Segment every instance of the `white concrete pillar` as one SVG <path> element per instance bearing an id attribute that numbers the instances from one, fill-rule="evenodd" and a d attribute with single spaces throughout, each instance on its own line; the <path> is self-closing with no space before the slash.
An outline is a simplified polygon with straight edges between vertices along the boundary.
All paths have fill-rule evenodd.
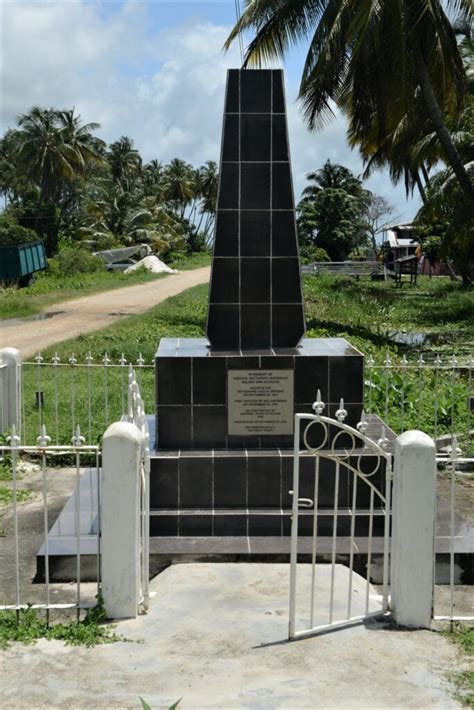
<path id="1" fill-rule="evenodd" d="M 21 365 L 22 361 L 20 352 L 14 348 L 7 347 L 0 350 L 0 433 L 4 433 L 15 425 L 18 434 L 20 430 L 21 405 L 20 401 L 21 389 Z"/>
<path id="2" fill-rule="evenodd" d="M 116 422 L 109 426 L 103 437 L 102 492 L 101 503 L 101 567 L 102 593 L 104 604 L 108 617 L 114 619 L 136 617 L 138 612 L 140 581 L 140 480 L 139 470 L 142 438 L 140 430 L 131 422 Z"/>
<path id="3" fill-rule="evenodd" d="M 399 624 L 407 627 L 430 628 L 433 607 L 435 512 L 436 490 L 436 459 L 435 445 L 431 437 L 420 431 L 415 430 L 405 432 L 395 440 L 393 495 L 391 576 L 391 606 L 395 620 Z"/>

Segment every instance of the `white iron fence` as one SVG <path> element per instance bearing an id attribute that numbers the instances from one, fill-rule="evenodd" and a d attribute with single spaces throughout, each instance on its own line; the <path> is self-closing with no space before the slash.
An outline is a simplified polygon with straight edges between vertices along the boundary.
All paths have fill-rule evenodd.
<path id="1" fill-rule="evenodd" d="M 347 415 L 342 399 L 335 419 L 322 415 L 325 406 L 318 391 L 318 397 L 313 406 L 316 415 L 295 414 L 293 500 L 291 542 L 290 601 L 289 639 L 294 639 L 342 627 L 384 614 L 388 610 L 389 558 L 392 470 L 392 455 L 385 450 L 389 442 L 382 427 L 377 443 L 366 435 L 368 424 L 364 414 L 356 429 L 343 423 Z M 298 554 L 303 539 L 299 537 L 302 524 L 306 524 L 306 534 L 310 533 L 311 547 L 311 565 L 306 622 L 297 604 Z M 382 598 L 375 598 L 371 583 L 372 551 L 382 557 Z M 366 554 L 366 589 L 354 589 L 354 554 Z M 302 478 L 300 467 L 305 456 L 309 456 L 311 465 L 306 473 L 306 488 L 312 491 L 311 498 L 300 498 Z M 317 576 L 324 573 L 329 586 L 329 600 L 317 599 Z M 337 555 L 343 552 L 348 553 L 348 568 L 336 564 Z M 330 559 L 330 573 L 328 578 L 328 565 L 319 563 L 318 556 L 326 553 Z M 330 507 L 324 504 L 324 498 L 334 501 Z M 302 520 L 300 508 L 304 509 L 306 519 Z"/>
<path id="2" fill-rule="evenodd" d="M 473 380 L 474 358 L 470 357 L 463 358 L 454 356 L 442 358 L 438 353 L 430 358 L 421 355 L 415 359 L 409 359 L 404 355 L 398 359 L 388 353 L 383 362 L 376 362 L 372 356 L 367 357 L 365 363 L 365 410 L 368 414 L 376 412 L 397 434 L 412 429 L 419 429 L 425 432 L 435 440 L 438 450 L 450 445 L 452 437 L 456 435 L 458 442 L 461 442 L 466 456 L 474 456 L 474 436 L 473 425 L 474 399 Z"/>
<path id="3" fill-rule="evenodd" d="M 98 595 L 103 595 L 106 608 L 108 600 L 103 592 L 104 588 L 110 588 L 110 578 L 121 578 L 122 587 L 126 587 L 123 576 L 122 559 L 120 546 L 115 542 L 116 510 L 110 491 L 118 488 L 124 483 L 137 491 L 136 501 L 123 500 L 125 516 L 132 522 L 136 533 L 137 564 L 136 569 L 136 597 L 124 601 L 129 615 L 135 615 L 139 608 L 147 611 L 149 596 L 149 434 L 139 382 L 134 370 L 129 365 L 126 377 L 124 413 L 118 425 L 131 425 L 136 439 L 136 468 L 122 465 L 122 482 L 117 477 L 120 467 L 113 455 L 106 456 L 98 445 L 87 444 L 77 420 L 74 434 L 69 444 L 52 444 L 43 418 L 35 445 L 22 444 L 14 424 L 6 441 L 0 443 L 0 462 L 11 477 L 11 504 L 4 512 L 5 535 L 4 544 L 5 550 L 0 599 L 0 610 L 20 610 L 30 607 L 46 610 L 47 620 L 51 610 L 76 609 L 78 620 L 82 610 L 95 606 Z M 41 558 L 45 561 L 40 577 L 44 580 L 33 584 L 28 569 L 31 564 L 31 537 L 35 529 L 20 503 L 22 499 L 20 468 L 26 463 L 39 465 L 41 480 L 42 538 Z M 55 478 L 65 471 L 74 473 L 74 483 L 72 496 L 52 529 L 50 492 Z M 52 580 L 51 568 L 61 555 L 75 559 L 74 592 Z M 96 583 L 83 582 L 83 560 L 88 557 L 88 579 L 91 575 L 90 557 L 95 557 Z M 113 541 L 107 550 L 108 560 L 104 565 L 102 538 Z M 113 483 L 104 489 L 104 471 Z M 113 601 L 120 600 L 120 588 Z M 114 424 L 104 433 L 113 432 Z M 134 459 L 128 455 L 127 462 Z"/>
<path id="4" fill-rule="evenodd" d="M 82 361 L 73 353 L 65 360 L 61 360 L 57 353 L 47 360 L 40 352 L 31 360 L 23 362 L 21 366 L 21 421 L 19 434 L 22 441 L 31 441 L 44 422 L 55 444 L 66 444 L 70 439 L 71 434 L 79 424 L 88 444 L 97 443 L 109 424 L 127 414 L 128 401 L 127 396 L 129 367 L 133 366 L 140 392 L 148 411 L 153 411 L 154 405 L 153 376 L 153 364 L 147 364 L 140 353 L 135 362 L 131 362 L 122 354 L 116 362 L 106 352 L 103 356 L 95 357 L 89 352 Z"/>

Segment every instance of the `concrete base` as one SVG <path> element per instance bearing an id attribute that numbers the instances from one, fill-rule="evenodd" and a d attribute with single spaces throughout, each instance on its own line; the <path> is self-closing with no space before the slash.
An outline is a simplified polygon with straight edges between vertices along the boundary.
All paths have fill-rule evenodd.
<path id="1" fill-rule="evenodd" d="M 443 636 L 426 631 L 393 631 L 386 623 L 374 621 L 302 641 L 288 642 L 288 565 L 205 565 L 173 565 L 153 580 L 149 615 L 117 624 L 115 632 L 130 641 L 91 648 L 66 646 L 62 642 L 42 640 L 31 646 L 16 644 L 2 653 L 2 699 L 5 707 L 40 708 L 140 707 L 140 696 L 153 708 L 169 707 L 181 698 L 182 708 L 248 708 L 266 710 L 273 708 L 456 708 L 461 706 L 451 697 L 450 676 L 460 670 L 458 649 Z M 330 566 L 320 568 L 316 577 L 316 619 L 327 621 L 330 578 Z M 308 616 L 310 570 L 300 566 L 297 615 L 301 624 Z M 335 608 L 339 617 L 346 614 L 347 570 L 337 569 Z M 354 574 L 354 601 L 365 588 L 365 580 Z M 378 603 L 376 591 L 371 600 L 374 609 Z"/>

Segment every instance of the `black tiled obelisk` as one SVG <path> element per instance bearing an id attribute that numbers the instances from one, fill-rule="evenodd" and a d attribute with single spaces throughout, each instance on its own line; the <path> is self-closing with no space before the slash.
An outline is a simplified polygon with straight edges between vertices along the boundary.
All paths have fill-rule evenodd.
<path id="1" fill-rule="evenodd" d="M 212 348 L 224 350 L 269 350 L 273 348 L 295 348 L 305 332 L 296 231 L 294 203 L 284 97 L 283 74 L 281 70 L 235 70 L 228 71 L 224 116 L 214 253 L 210 288 L 207 333 Z"/>

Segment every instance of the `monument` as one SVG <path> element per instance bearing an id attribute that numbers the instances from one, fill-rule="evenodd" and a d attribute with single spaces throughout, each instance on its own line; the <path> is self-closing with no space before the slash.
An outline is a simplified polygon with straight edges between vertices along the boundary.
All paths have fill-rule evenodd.
<path id="1" fill-rule="evenodd" d="M 334 416 L 342 396 L 348 413 L 346 421 L 355 427 L 363 408 L 363 355 L 342 338 L 305 339 L 305 328 L 282 70 L 242 70 L 228 71 L 223 126 L 215 240 L 209 296 L 207 339 L 162 338 L 156 357 L 156 448 L 151 461 L 151 535 L 166 538 L 288 536 L 290 525 L 294 412 L 310 412 L 318 389 L 330 415 Z M 331 462 L 325 462 L 321 476 L 328 475 L 328 493 L 333 490 Z M 341 504 L 349 494 L 349 487 L 341 484 Z M 302 468 L 303 496 L 305 485 L 305 461 Z"/>

